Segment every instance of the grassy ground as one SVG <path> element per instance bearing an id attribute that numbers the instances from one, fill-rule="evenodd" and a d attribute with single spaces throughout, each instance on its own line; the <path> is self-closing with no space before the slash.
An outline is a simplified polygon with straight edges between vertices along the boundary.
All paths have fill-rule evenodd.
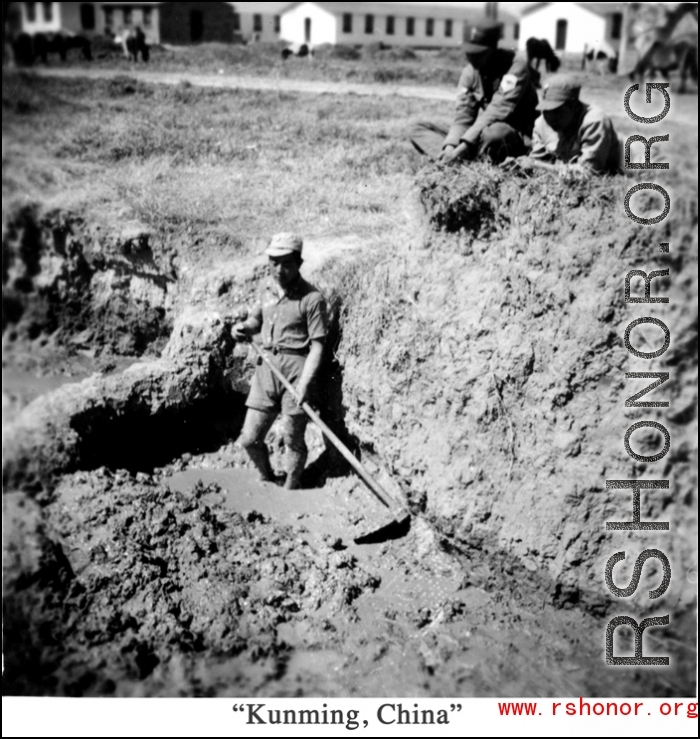
<path id="1" fill-rule="evenodd" d="M 174 230 L 189 228 L 196 237 L 206 232 L 249 244 L 281 228 L 297 229 L 309 236 L 355 234 L 366 238 L 394 228 L 397 217 L 397 194 L 409 191 L 413 174 L 421 163 L 405 140 L 411 119 L 430 117 L 432 102 L 395 99 L 389 104 L 379 99 L 195 88 L 186 84 L 175 87 L 148 86 L 127 78 L 107 81 L 51 80 L 12 74 L 3 81 L 3 213 L 30 200 L 40 201 L 48 208 L 76 209 L 87 218 L 114 228 L 135 217 L 155 229 Z"/>
<path id="2" fill-rule="evenodd" d="M 402 218 L 397 200 L 409 193 L 414 173 L 423 164 L 406 139 L 411 122 L 423 119 L 449 122 L 452 105 L 422 100 L 196 88 L 185 82 L 175 88 L 140 83 L 129 77 L 98 81 L 41 79 L 32 75 L 10 74 L 3 78 L 3 215 L 18 202 L 41 200 L 48 208 L 77 209 L 89 219 L 97 219 L 112 227 L 135 217 L 154 228 L 186 228 L 231 236 L 248 243 L 284 226 L 314 236 L 354 234 L 363 238 L 395 233 Z M 671 134 L 670 142 L 657 145 L 674 162 L 686 161 L 692 166 L 655 173 L 655 181 L 671 180 L 683 185 L 694 178 L 697 143 L 697 96 L 676 96 L 664 131 Z M 602 91 L 588 84 L 583 97 L 604 107 L 623 136 L 640 130 L 625 114 L 621 103 L 627 83 L 617 79 Z M 231 47 L 230 53 L 245 51 L 247 47 Z M 176 53 L 189 56 L 193 49 Z"/>

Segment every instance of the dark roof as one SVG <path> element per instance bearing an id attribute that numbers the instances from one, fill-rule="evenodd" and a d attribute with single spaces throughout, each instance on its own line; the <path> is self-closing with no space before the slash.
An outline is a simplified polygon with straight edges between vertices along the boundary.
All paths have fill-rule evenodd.
<path id="1" fill-rule="evenodd" d="M 574 3 L 597 15 L 604 16 L 623 12 L 625 3 L 589 2 Z M 521 16 L 525 16 L 553 3 L 545 2 L 537 2 L 526 8 L 521 11 Z"/>
<path id="2" fill-rule="evenodd" d="M 425 5 L 408 5 L 392 2 L 314 2 L 310 0 L 312 4 L 317 5 L 334 14 L 348 13 L 363 14 L 391 15 L 401 17 L 413 17 L 464 20 L 475 22 L 486 20 L 485 11 L 472 8 L 466 8 L 455 6 Z M 303 3 L 297 2 L 285 7 L 285 12 Z"/>

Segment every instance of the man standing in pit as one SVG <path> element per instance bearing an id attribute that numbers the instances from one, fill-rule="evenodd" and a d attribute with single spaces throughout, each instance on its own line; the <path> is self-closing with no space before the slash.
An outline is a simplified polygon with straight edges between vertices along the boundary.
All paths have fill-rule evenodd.
<path id="1" fill-rule="evenodd" d="M 286 488 L 295 489 L 299 487 L 307 456 L 307 448 L 304 440 L 307 418 L 300 404 L 313 401 L 314 383 L 322 358 L 328 323 L 325 299 L 318 289 L 303 279 L 300 273 L 303 243 L 301 237 L 288 233 L 280 233 L 273 236 L 265 252 L 269 259 L 270 280 L 247 320 L 232 326 L 232 336 L 237 341 L 243 341 L 260 332 L 262 348 L 288 381 L 295 387 L 299 399 L 294 398 L 263 361 L 259 359 L 246 404 L 248 408 L 240 441 L 262 480 L 275 481 L 264 439 L 278 414 L 283 413 L 283 435 L 286 448 Z"/>
<path id="2" fill-rule="evenodd" d="M 615 174 L 621 172 L 622 162 L 622 146 L 609 117 L 598 108 L 582 102 L 579 98 L 581 84 L 573 75 L 561 74 L 551 78 L 544 88 L 541 102 L 537 107 L 543 114 L 535 123 L 533 138 L 533 148 L 529 156 L 516 161 L 522 168 L 561 169 L 565 167 L 586 174 Z"/>
<path id="3" fill-rule="evenodd" d="M 444 163 L 451 163 L 478 158 L 486 158 L 497 164 L 509 157 L 516 157 L 526 154 L 530 147 L 538 100 L 536 89 L 531 77 L 531 69 L 526 58 L 516 57 L 515 51 L 499 48 L 498 43 L 501 33 L 501 25 L 492 23 L 472 27 L 469 41 L 464 44 L 467 62 L 459 80 L 455 119 L 449 131 L 431 123 L 418 123 L 411 133 L 411 142 L 419 152 Z"/>

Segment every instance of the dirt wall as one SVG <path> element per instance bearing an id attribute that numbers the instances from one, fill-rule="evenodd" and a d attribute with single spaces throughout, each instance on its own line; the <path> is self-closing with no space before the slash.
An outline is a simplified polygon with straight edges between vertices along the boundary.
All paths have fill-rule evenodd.
<path id="1" fill-rule="evenodd" d="M 678 601 L 693 603 L 684 574 L 693 566 L 696 530 L 696 316 L 695 210 L 679 199 L 663 229 L 643 229 L 626 217 L 622 204 L 624 180 L 566 181 L 554 177 L 508 178 L 492 168 L 474 166 L 453 175 L 432 167 L 419 176 L 419 194 L 426 217 L 426 231 L 411 247 L 357 264 L 354 272 L 329 274 L 343 302 L 343 338 L 340 348 L 347 426 L 365 448 L 378 452 L 417 509 L 422 509 L 457 551 L 486 554 L 496 563 L 506 551 L 523 577 L 539 578 L 556 604 L 581 603 L 599 612 L 613 603 L 604 581 L 605 562 L 617 551 L 627 550 L 627 560 L 616 567 L 615 582 L 628 584 L 636 557 L 646 547 L 660 547 L 673 562 L 675 576 L 663 600 L 650 603 L 646 591 L 660 585 L 660 568 L 645 566 L 642 588 L 624 606 L 640 611 Z M 672 332 L 671 348 L 658 360 L 634 360 L 622 344 L 625 328 L 636 314 L 624 303 L 624 276 L 632 269 L 670 269 L 670 277 L 655 281 L 655 294 L 669 295 L 669 305 L 641 306 L 642 314 L 662 317 Z M 631 520 L 631 493 L 606 489 L 606 479 L 668 478 L 669 489 L 642 493 L 642 520 L 670 521 L 670 532 L 607 532 L 604 522 Z M 630 459 L 622 444 L 631 423 L 648 419 L 664 423 L 672 438 L 671 452 L 654 465 Z M 626 409 L 625 400 L 644 386 L 624 378 L 628 371 L 669 371 L 671 377 L 655 399 L 670 400 L 670 409 Z M 645 455 L 659 449 L 660 434 L 638 432 L 632 444 Z M 658 240 L 672 241 L 670 254 L 659 254 Z M 650 332 L 645 338 L 654 345 L 659 338 Z"/>
<path id="2" fill-rule="evenodd" d="M 3 227 L 3 338 L 10 341 L 52 335 L 56 342 L 96 353 L 104 350 L 123 355 L 141 354 L 150 347 L 162 347 L 172 327 L 171 308 L 177 277 L 171 256 L 148 229 L 136 221 L 125 222 L 120 232 L 108 234 L 72 214 L 59 212 L 44 212 L 37 206 L 28 206 L 15 214 Z"/>

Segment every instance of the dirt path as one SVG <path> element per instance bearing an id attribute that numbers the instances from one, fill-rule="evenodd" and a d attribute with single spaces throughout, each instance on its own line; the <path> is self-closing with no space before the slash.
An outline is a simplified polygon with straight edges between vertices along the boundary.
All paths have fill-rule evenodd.
<path id="1" fill-rule="evenodd" d="M 206 75 L 183 72 L 157 72 L 133 68 L 128 75 L 142 82 L 175 85 L 186 82 L 195 86 L 225 89 L 243 89 L 326 94 L 349 94 L 388 97 L 395 96 L 433 100 L 442 100 L 451 101 L 454 97 L 454 91 L 450 88 L 443 89 L 428 87 L 396 85 L 351 83 L 346 82 L 303 80 L 274 77 L 215 75 Z M 38 75 L 51 77 L 70 78 L 107 79 L 124 76 L 125 72 L 121 70 L 87 69 L 70 68 L 68 69 L 48 69 L 34 70 Z"/>
<path id="2" fill-rule="evenodd" d="M 243 76 L 224 74 L 212 75 L 184 72 L 162 72 L 133 68 L 128 71 L 129 76 L 146 83 L 176 85 L 186 82 L 194 86 L 227 89 L 263 90 L 281 92 L 298 92 L 312 94 L 331 94 L 385 97 L 399 97 L 450 102 L 454 101 L 455 92 L 453 87 L 436 87 L 407 85 L 375 84 L 293 79 L 277 77 Z M 599 87 L 600 81 L 594 79 L 589 90 L 584 90 L 583 98 L 592 101 L 619 122 L 630 123 L 623 108 L 623 94 L 629 83 L 624 78 L 614 78 L 604 87 Z M 33 72 L 43 77 L 106 79 L 125 76 L 124 70 L 89 69 L 81 68 L 65 68 L 61 69 L 37 69 Z M 690 125 L 697 132 L 698 94 L 674 94 L 672 121 Z"/>

